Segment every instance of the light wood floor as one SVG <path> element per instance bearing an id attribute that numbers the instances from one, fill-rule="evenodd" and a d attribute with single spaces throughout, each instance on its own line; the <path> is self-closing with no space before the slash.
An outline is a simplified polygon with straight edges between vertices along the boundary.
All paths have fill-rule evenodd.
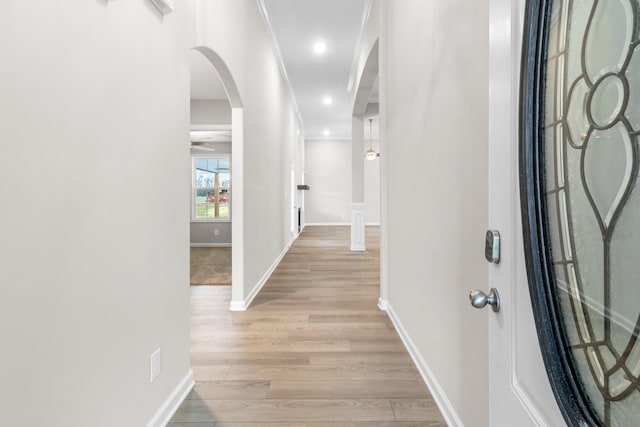
<path id="1" fill-rule="evenodd" d="M 386 314 L 376 308 L 379 289 L 379 228 L 367 228 L 367 253 L 351 253 L 349 227 L 307 227 L 289 251 L 266 285 L 246 312 L 229 312 L 230 287 L 192 287 L 191 312 L 192 367 L 196 378 L 196 386 L 174 416 L 169 427 L 440 427 L 447 426 Z"/>

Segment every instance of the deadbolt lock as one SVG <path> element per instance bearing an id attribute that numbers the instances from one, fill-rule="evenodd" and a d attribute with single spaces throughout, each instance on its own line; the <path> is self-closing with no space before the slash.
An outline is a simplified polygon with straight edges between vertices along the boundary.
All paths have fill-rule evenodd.
<path id="1" fill-rule="evenodd" d="M 489 230 L 486 232 L 485 247 L 485 257 L 487 261 L 493 263 L 498 264 L 500 261 L 500 234 L 498 230 Z"/>

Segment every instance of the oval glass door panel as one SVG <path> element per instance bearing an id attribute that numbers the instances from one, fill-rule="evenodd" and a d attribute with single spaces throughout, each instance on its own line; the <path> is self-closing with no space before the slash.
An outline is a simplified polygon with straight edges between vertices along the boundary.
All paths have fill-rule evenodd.
<path id="1" fill-rule="evenodd" d="M 638 426 L 640 421 L 640 192 L 638 188 L 640 113 L 640 0 L 533 1 L 543 10 L 537 19 L 540 60 L 537 100 L 532 102 L 535 122 L 525 125 L 537 127 L 539 148 L 529 153 L 537 159 L 520 160 L 536 164 L 538 172 L 534 192 L 538 191 L 538 237 L 541 247 L 526 250 L 544 250 L 542 265 L 537 266 L 548 279 L 547 287 L 538 285 L 534 290 L 547 292 L 549 297 L 547 310 L 556 312 L 558 324 L 555 328 L 556 340 L 565 346 L 566 354 L 565 376 L 574 384 L 572 390 L 583 402 L 593 421 L 605 426 Z M 528 203 L 530 212 L 532 201 L 536 196 L 531 192 Z M 529 271 L 530 282 L 535 274 Z"/>

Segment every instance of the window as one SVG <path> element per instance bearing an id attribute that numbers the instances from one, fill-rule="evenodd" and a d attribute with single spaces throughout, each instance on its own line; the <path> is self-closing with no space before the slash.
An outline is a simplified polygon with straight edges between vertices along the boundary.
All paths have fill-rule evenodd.
<path id="1" fill-rule="evenodd" d="M 230 160 L 228 157 L 218 156 L 219 157 L 194 158 L 193 163 L 193 205 L 192 210 L 193 219 L 197 220 L 230 219 Z"/>

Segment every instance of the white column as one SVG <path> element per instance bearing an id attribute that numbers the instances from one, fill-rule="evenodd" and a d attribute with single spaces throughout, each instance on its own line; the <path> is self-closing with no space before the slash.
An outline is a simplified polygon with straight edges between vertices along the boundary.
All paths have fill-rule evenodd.
<path id="1" fill-rule="evenodd" d="M 244 246 L 243 201 L 244 201 L 243 192 L 243 108 L 232 108 L 232 195 L 232 278 L 230 311 L 242 311 L 246 310 L 244 286 Z"/>
<path id="2" fill-rule="evenodd" d="M 386 31 L 387 20 L 382 18 L 380 27 L 379 60 L 378 82 L 379 86 L 379 129 L 380 151 L 380 207 L 380 295 L 378 303 L 379 308 L 386 311 L 388 307 L 388 215 L 389 212 L 388 207 L 388 167 L 387 122 L 386 118 L 387 106 L 386 90 L 387 86 L 386 78 L 387 76 L 387 47 L 386 43 L 387 37 Z M 382 2 L 381 7 L 380 16 L 388 16 L 386 10 L 389 6 L 387 2 Z"/>
<path id="3" fill-rule="evenodd" d="M 363 119 L 358 117 L 352 117 L 352 195 L 351 218 L 351 251 L 365 251 L 365 215 L 364 192 L 364 126 Z"/>
<path id="4" fill-rule="evenodd" d="M 366 251 L 365 242 L 365 203 L 352 203 L 351 210 L 351 251 Z"/>

